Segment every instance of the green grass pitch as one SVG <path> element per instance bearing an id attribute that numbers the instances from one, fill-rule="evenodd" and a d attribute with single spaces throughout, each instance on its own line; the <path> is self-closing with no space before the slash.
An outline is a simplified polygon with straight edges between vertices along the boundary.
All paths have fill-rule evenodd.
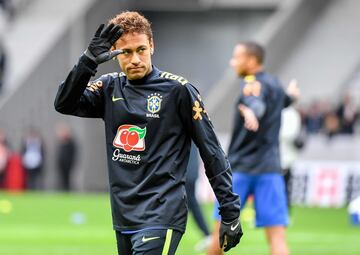
<path id="1" fill-rule="evenodd" d="M 104 194 L 82 194 L 34 193 L 18 194 L 0 193 L 0 255 L 117 255 L 114 234 L 112 230 L 110 210 L 108 196 Z M 303 208 L 295 207 L 292 212 L 292 222 L 288 232 L 289 243 L 292 254 L 307 255 L 333 255 L 360 254 L 360 227 L 354 227 L 350 225 L 345 208 L 335 209 Z M 253 255 L 268 254 L 265 238 L 262 230 L 252 228 L 251 223 L 243 221 L 243 226 L 245 234 L 239 246 L 227 254 L 249 254 Z M 194 252 L 193 246 L 201 239 L 201 233 L 195 226 L 191 217 L 189 218 L 187 230 L 180 244 L 177 254 L 182 255 L 199 255 Z M 212 205 L 205 205 L 204 211 L 210 225 L 211 223 Z M 246 219 L 249 213 L 243 213 Z"/>

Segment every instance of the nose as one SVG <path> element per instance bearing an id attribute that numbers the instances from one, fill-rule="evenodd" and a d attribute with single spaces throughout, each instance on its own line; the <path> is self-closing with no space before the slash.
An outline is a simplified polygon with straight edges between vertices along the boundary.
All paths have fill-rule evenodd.
<path id="1" fill-rule="evenodd" d="M 137 53 L 135 53 L 132 55 L 131 62 L 132 64 L 137 65 L 141 62 L 139 57 Z"/>

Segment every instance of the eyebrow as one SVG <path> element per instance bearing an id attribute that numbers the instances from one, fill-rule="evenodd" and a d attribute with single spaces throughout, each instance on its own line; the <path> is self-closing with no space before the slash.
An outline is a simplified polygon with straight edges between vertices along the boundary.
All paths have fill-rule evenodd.
<path id="1" fill-rule="evenodd" d="M 147 46 L 145 45 L 141 45 L 137 47 L 136 50 L 137 50 L 141 48 L 147 48 Z M 121 50 L 126 51 L 134 51 L 130 48 L 124 48 Z"/>

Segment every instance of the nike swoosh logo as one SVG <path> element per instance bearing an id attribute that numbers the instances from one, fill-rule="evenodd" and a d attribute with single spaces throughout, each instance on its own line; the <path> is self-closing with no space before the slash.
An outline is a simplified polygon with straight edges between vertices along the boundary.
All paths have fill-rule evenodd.
<path id="1" fill-rule="evenodd" d="M 240 222 L 238 221 L 236 225 L 235 226 L 233 225 L 230 226 L 231 231 L 233 231 L 238 227 Z"/>
<path id="2" fill-rule="evenodd" d="M 124 100 L 124 98 L 119 97 L 115 97 L 113 94 L 112 98 L 112 101 L 115 102 L 119 100 Z"/>
<path id="3" fill-rule="evenodd" d="M 161 237 L 150 237 L 146 238 L 144 235 L 142 238 L 142 242 L 147 242 L 153 240 L 159 239 Z"/>

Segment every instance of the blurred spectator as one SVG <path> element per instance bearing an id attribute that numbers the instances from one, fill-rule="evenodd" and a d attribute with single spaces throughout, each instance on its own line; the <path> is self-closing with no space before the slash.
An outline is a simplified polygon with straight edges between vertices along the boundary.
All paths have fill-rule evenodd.
<path id="1" fill-rule="evenodd" d="M 285 184 L 287 199 L 288 208 L 290 209 L 291 185 L 291 171 L 293 166 L 299 155 L 300 150 L 304 145 L 305 141 L 305 137 L 302 132 L 302 128 L 301 117 L 299 113 L 292 105 L 282 110 L 282 117 L 280 133 L 280 152 L 281 166 L 284 174 Z"/>
<path id="2" fill-rule="evenodd" d="M 330 138 L 331 138 L 339 132 L 340 126 L 339 119 L 335 112 L 333 111 L 331 111 L 326 114 L 324 124 L 324 131 L 326 135 Z"/>
<path id="3" fill-rule="evenodd" d="M 12 152 L 8 142 L 5 137 L 4 132 L 0 129 L 0 189 L 3 188 L 9 191 L 22 191 L 25 187 L 25 177 L 24 170 L 21 163 L 21 158 L 19 154 L 20 153 Z"/>
<path id="4" fill-rule="evenodd" d="M 312 103 L 308 110 L 305 120 L 306 129 L 308 133 L 317 133 L 322 130 L 321 129 L 323 125 L 324 115 L 323 110 L 319 101 L 316 101 Z"/>
<path id="5" fill-rule="evenodd" d="M 5 50 L 2 43 L 1 38 L 0 39 L 0 94 L 1 94 L 3 86 L 5 74 L 6 64 L 6 55 Z"/>
<path id="6" fill-rule="evenodd" d="M 58 125 L 56 129 L 57 143 L 57 168 L 59 173 L 60 179 L 60 186 L 61 190 L 66 191 L 71 191 L 71 175 L 76 159 L 77 153 L 77 149 L 76 142 L 69 127 L 65 125 Z"/>
<path id="7" fill-rule="evenodd" d="M 356 121 L 358 117 L 358 113 L 355 106 L 352 101 L 350 94 L 346 93 L 348 94 L 345 94 L 336 112 L 340 122 L 340 128 L 339 132 L 342 134 L 353 134 L 354 132 L 354 128 Z"/>
<path id="8" fill-rule="evenodd" d="M 0 131 L 0 189 L 4 188 L 5 184 L 5 176 L 8 164 L 9 158 L 10 158 L 10 154 L 7 142 L 5 138 L 5 135 L 3 131 L 1 129 Z"/>
<path id="9" fill-rule="evenodd" d="M 8 17 L 5 17 L 10 19 L 14 17 L 15 11 L 14 5 L 12 0 L 0 0 L 0 8 L 3 13 L 1 14 Z"/>
<path id="10" fill-rule="evenodd" d="M 26 171 L 27 179 L 27 189 L 32 190 L 37 190 L 41 188 L 41 180 L 44 163 L 44 146 L 43 141 L 38 131 L 33 128 L 30 128 L 24 139 L 21 152 L 22 156 L 22 162 L 23 166 Z"/>
<path id="11" fill-rule="evenodd" d="M 8 10 L 8 6 L 9 0 L 0 0 L 0 40 L 1 40 L 5 30 L 8 25 L 8 21 L 10 17 Z"/>
<path id="12" fill-rule="evenodd" d="M 21 191 L 25 189 L 26 187 L 25 171 L 22 165 L 21 155 L 20 154 L 15 152 L 11 152 L 11 154 L 8 165 L 5 177 L 5 188 L 10 191 Z"/>

